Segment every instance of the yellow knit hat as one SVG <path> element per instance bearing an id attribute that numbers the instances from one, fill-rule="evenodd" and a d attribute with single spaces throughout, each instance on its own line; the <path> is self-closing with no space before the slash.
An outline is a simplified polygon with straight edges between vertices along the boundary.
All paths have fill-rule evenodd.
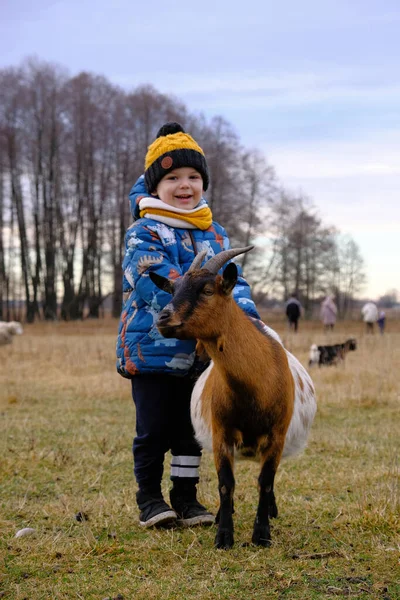
<path id="1" fill-rule="evenodd" d="M 201 174 L 203 181 L 203 186 L 204 192 L 207 188 L 209 183 L 209 173 L 204 153 L 202 149 L 192 137 L 186 133 L 180 124 L 174 122 L 170 122 L 162 126 L 159 131 L 156 140 L 149 146 L 145 159 L 145 181 L 147 189 L 151 193 L 155 191 L 160 180 L 169 172 L 177 168 L 184 167 L 191 167 L 197 170 Z"/>

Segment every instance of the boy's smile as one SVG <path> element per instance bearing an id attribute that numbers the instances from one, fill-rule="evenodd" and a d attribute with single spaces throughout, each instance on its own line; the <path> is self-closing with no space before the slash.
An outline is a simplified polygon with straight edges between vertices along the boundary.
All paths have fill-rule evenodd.
<path id="1" fill-rule="evenodd" d="M 201 199 L 203 191 L 203 181 L 200 173 L 191 167 L 181 167 L 171 171 L 161 179 L 156 189 L 156 193 L 161 200 L 167 204 L 176 208 L 190 210 L 196 207 L 199 203 Z"/>

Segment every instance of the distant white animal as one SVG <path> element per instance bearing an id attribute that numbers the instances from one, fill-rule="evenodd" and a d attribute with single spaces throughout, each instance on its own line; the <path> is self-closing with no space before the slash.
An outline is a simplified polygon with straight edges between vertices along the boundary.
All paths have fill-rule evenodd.
<path id="1" fill-rule="evenodd" d="M 309 361 L 309 366 L 311 366 L 315 364 L 318 364 L 320 359 L 320 352 L 317 345 L 316 344 L 312 344 L 310 348 Z"/>
<path id="2" fill-rule="evenodd" d="M 0 346 L 5 345 L 12 343 L 13 337 L 15 335 L 20 335 L 23 333 L 23 329 L 21 323 L 14 321 L 8 322 L 0 321 Z"/>

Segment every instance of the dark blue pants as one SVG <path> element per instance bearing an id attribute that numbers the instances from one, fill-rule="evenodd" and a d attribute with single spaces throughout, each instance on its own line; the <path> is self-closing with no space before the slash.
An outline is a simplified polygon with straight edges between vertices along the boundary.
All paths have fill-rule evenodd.
<path id="1" fill-rule="evenodd" d="M 140 490 L 152 493 L 160 493 L 165 453 L 170 450 L 173 455 L 171 465 L 171 480 L 177 480 L 190 478 L 194 484 L 198 482 L 198 470 L 201 453 L 200 447 L 195 439 L 190 417 L 190 399 L 194 383 L 190 377 L 177 377 L 166 374 L 146 374 L 135 376 L 132 380 L 132 394 L 136 409 L 136 436 L 133 443 L 134 469 L 135 476 Z"/>

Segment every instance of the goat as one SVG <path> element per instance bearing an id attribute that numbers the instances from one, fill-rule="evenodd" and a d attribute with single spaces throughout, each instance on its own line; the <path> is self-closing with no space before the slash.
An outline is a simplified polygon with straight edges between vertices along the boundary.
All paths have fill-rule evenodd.
<path id="1" fill-rule="evenodd" d="M 7 322 L 0 321 L 0 346 L 5 345 L 12 343 L 13 335 L 22 335 L 23 331 L 22 325 L 18 322 L 15 321 Z"/>
<path id="2" fill-rule="evenodd" d="M 315 364 L 319 366 L 324 365 L 337 365 L 341 362 L 344 362 L 346 356 L 349 351 L 355 351 L 357 348 L 357 341 L 353 338 L 351 338 L 344 342 L 344 343 L 332 345 L 323 345 L 317 346 L 316 344 L 312 344 L 310 348 L 309 363 L 309 368 Z"/>
<path id="3" fill-rule="evenodd" d="M 241 249 L 226 250 L 213 257 L 201 268 L 204 252 L 198 254 L 183 277 L 174 281 L 163 277 L 154 272 L 149 273 L 150 278 L 161 289 L 172 294 L 172 300 L 159 314 L 157 326 L 162 336 L 183 339 L 197 339 L 198 350 L 205 350 L 212 360 L 195 384 L 191 399 L 191 417 L 197 440 L 203 448 L 212 449 L 218 478 L 220 505 L 217 516 L 218 528 L 215 540 L 216 547 L 227 549 L 234 544 L 233 508 L 234 480 L 234 450 L 248 456 L 260 456 L 261 468 L 258 480 L 259 488 L 259 501 L 253 529 L 252 543 L 265 547 L 271 544 L 269 517 L 276 517 L 278 512 L 274 493 L 274 477 L 282 456 L 292 455 L 304 449 L 316 409 L 315 392 L 309 375 L 295 357 L 285 350 L 277 334 L 261 322 L 247 317 L 234 300 L 231 293 L 237 281 L 237 266 L 232 262 L 226 266 L 222 276 L 217 273 L 231 258 L 250 250 L 252 246 Z"/>

